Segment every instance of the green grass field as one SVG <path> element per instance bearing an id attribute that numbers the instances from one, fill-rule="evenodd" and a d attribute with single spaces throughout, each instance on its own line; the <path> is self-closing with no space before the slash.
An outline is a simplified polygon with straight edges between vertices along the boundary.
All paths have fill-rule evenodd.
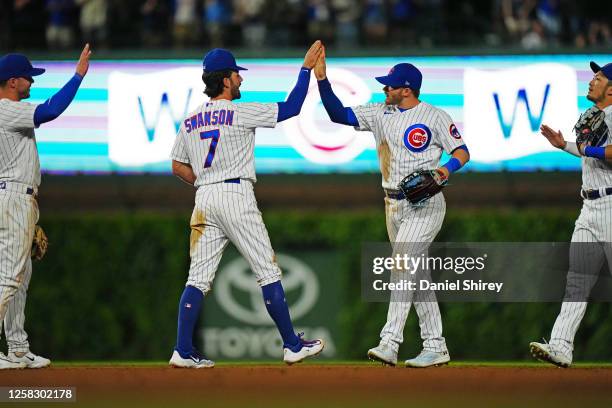
<path id="1" fill-rule="evenodd" d="M 163 368 L 168 366 L 168 361 L 53 361 L 52 367 L 60 368 L 81 367 L 152 367 Z M 551 365 L 536 361 L 453 361 L 445 367 L 459 368 L 465 367 L 528 368 L 532 368 L 553 367 Z M 374 366 L 380 366 L 380 364 L 371 361 L 327 360 L 313 360 L 299 364 L 302 366 L 326 366 L 330 367 L 337 366 L 363 367 Z M 215 362 L 215 367 L 254 367 L 261 366 L 272 367 L 276 366 L 281 367 L 286 367 L 285 363 L 278 361 L 243 361 L 225 362 Z M 572 365 L 572 368 L 597 368 L 612 369 L 612 362 L 577 362 Z"/>

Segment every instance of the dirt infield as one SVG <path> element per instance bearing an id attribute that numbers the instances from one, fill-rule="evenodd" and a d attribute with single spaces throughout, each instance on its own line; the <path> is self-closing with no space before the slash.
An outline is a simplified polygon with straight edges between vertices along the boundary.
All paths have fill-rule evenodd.
<path id="1" fill-rule="evenodd" d="M 14 387 L 69 386 L 77 388 L 77 404 L 71 403 L 66 406 L 160 406 L 247 407 L 373 407 L 390 405 L 436 407 L 505 407 L 612 406 L 612 368 L 585 368 L 559 369 L 552 367 L 500 367 L 454 366 L 425 369 L 392 368 L 373 365 L 332 365 L 276 366 L 245 365 L 241 366 L 222 366 L 209 369 L 194 370 L 159 367 L 123 367 L 87 366 L 51 368 L 40 370 L 8 370 L 0 372 L 0 385 Z"/>

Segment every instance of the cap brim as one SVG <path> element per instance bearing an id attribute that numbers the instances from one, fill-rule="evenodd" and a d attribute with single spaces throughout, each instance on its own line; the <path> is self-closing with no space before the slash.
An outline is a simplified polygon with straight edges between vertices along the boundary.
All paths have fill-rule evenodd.
<path id="1" fill-rule="evenodd" d="M 388 76 L 382 76 L 374 78 L 380 83 L 387 86 L 396 87 L 400 86 Z"/>
<path id="2" fill-rule="evenodd" d="M 237 66 L 234 68 L 238 71 L 245 70 L 245 71 L 249 69 L 243 67 Z"/>
<path id="3" fill-rule="evenodd" d="M 590 67 L 593 72 L 596 73 L 600 71 L 601 71 L 601 66 L 600 66 L 596 63 L 593 61 L 590 62 Z"/>
<path id="4" fill-rule="evenodd" d="M 42 68 L 32 68 L 29 73 L 29 75 L 33 77 L 33 76 L 37 76 L 43 74 L 46 70 Z"/>

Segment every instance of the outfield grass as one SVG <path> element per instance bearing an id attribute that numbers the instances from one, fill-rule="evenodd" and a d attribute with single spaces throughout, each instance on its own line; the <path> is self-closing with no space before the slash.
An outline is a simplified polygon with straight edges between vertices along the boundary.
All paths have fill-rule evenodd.
<path id="1" fill-rule="evenodd" d="M 52 367 L 62 368 L 109 367 L 137 367 L 141 368 L 152 367 L 159 368 L 168 367 L 168 361 L 53 361 Z M 530 368 L 547 367 L 552 367 L 551 365 L 535 361 L 452 361 L 447 367 L 455 368 L 468 367 Z M 335 366 L 370 367 L 377 367 L 381 365 L 375 362 L 355 360 L 356 361 L 342 360 L 312 360 L 306 362 L 300 363 L 299 366 L 316 366 L 331 367 Z M 255 367 L 260 366 L 284 368 L 288 366 L 281 361 L 243 361 L 225 362 L 216 362 L 216 367 Z M 572 365 L 573 368 L 612 368 L 612 362 L 577 362 Z M 401 366 L 401 361 L 397 366 Z"/>

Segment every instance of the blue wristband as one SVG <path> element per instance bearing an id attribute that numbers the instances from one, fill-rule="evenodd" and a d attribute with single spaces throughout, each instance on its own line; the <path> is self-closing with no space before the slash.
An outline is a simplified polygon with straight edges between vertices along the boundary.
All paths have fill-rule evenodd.
<path id="1" fill-rule="evenodd" d="M 605 147 L 587 146 L 584 150 L 584 154 L 585 156 L 605 160 Z"/>
<path id="2" fill-rule="evenodd" d="M 442 167 L 445 167 L 451 174 L 460 169 L 462 166 L 461 162 L 457 159 L 457 158 L 453 157 Z"/>

